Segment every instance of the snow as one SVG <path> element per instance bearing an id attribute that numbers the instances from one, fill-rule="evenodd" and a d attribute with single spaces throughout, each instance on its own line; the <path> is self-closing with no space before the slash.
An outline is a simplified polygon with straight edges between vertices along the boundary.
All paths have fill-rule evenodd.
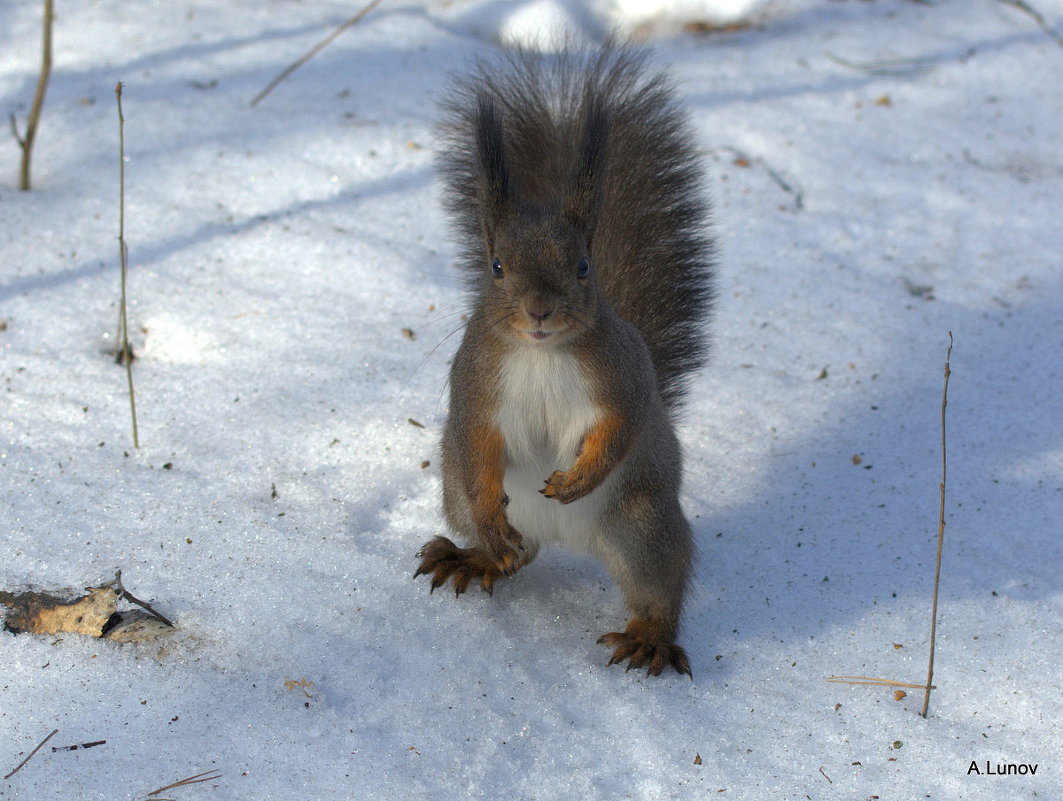
<path id="1" fill-rule="evenodd" d="M 1058 655 L 1063 651 L 1063 363 L 1061 48 L 1025 11 L 1001 0 L 797 1 L 717 6 L 749 26 L 700 36 L 684 31 L 684 7 L 557 4 L 591 38 L 627 19 L 678 81 L 704 146 L 721 255 L 712 365 L 696 380 L 681 432 L 687 455 L 685 504 L 702 554 L 680 641 L 689 652 L 695 680 L 611 669 L 596 636 L 624 625 L 622 602 L 600 564 L 553 549 L 493 594 L 453 595 L 411 580 L 417 547 L 443 530 L 436 446 L 446 411 L 444 387 L 464 305 L 432 167 L 434 105 L 451 72 L 488 53 L 526 3 L 383 4 L 251 108 L 248 101 L 279 72 L 353 13 L 358 4 L 281 0 L 254 3 L 72 0 L 57 4 L 55 65 L 34 153 L 34 191 L 16 190 L 18 145 L 0 136 L 0 530 L 0 588 L 90 586 L 122 570 L 126 587 L 178 621 L 176 633 L 152 645 L 0 633 L 0 768 L 6 775 L 54 728 L 58 734 L 0 788 L 0 799 L 134 799 L 205 770 L 221 776 L 161 794 L 174 799 L 863 799 L 1057 799 L 1063 792 Z M 928 719 L 919 716 L 923 694 L 826 682 L 838 673 L 925 681 L 937 530 L 942 377 L 949 330 L 955 338 L 948 408 L 948 488 L 935 678 Z M 40 2 L 0 4 L 0 98 L 23 127 L 40 66 Z M 116 82 L 124 83 L 130 315 L 141 448 L 133 448 L 124 370 L 113 362 L 119 290 Z M 985 762 L 1037 764 L 1035 775 L 985 776 Z M 1063 24 L 1060 0 L 1029 0 L 1057 32 Z M 646 31 L 645 10 L 668 23 Z M 50 749 L 104 739 L 91 750 Z"/>

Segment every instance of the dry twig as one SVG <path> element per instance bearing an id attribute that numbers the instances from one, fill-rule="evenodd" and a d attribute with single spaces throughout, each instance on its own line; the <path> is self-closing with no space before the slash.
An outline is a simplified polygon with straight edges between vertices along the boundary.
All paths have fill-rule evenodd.
<path id="1" fill-rule="evenodd" d="M 943 548 L 946 475 L 946 430 L 945 426 L 948 382 L 950 375 L 950 359 L 952 347 L 952 332 L 949 330 L 949 341 L 944 370 L 944 385 L 941 408 L 942 477 L 940 485 L 940 498 L 939 521 L 936 566 L 933 595 L 929 661 L 924 700 L 921 716 L 927 717 L 930 693 L 932 685 L 939 583 Z"/>
<path id="2" fill-rule="evenodd" d="M 27 190 L 31 189 L 30 169 L 32 150 L 52 66 L 52 32 L 54 15 L 53 0 L 45 0 L 44 5 L 42 65 L 30 114 L 28 118 L 25 137 L 19 135 L 14 114 L 10 116 L 12 132 L 22 151 L 20 174 L 20 190 Z"/>
<path id="3" fill-rule="evenodd" d="M 833 683 L 840 683 L 856 685 L 862 685 L 883 686 L 914 689 L 924 689 L 926 685 L 919 683 L 908 683 L 890 679 L 868 677 L 862 676 L 830 676 L 826 680 Z"/>
<path id="4" fill-rule="evenodd" d="M 150 614 L 165 624 L 171 627 L 175 627 L 175 624 L 156 610 L 148 603 L 140 600 L 132 595 L 124 586 L 121 580 L 121 570 L 117 570 L 114 581 L 110 584 L 117 590 L 119 596 L 142 608 Z"/>
<path id="5" fill-rule="evenodd" d="M 139 443 L 132 369 L 132 354 L 128 339 L 127 304 L 126 293 L 128 266 L 128 249 L 124 239 L 124 119 L 121 102 L 123 84 L 118 82 L 115 89 L 119 119 L 120 183 L 119 241 L 120 255 L 121 293 L 120 319 L 122 356 L 126 369 L 131 411 L 134 447 L 139 449 Z"/>
<path id="6" fill-rule="evenodd" d="M 4 777 L 5 781 L 9 779 L 23 767 L 58 731 L 58 729 L 54 729 L 51 733 L 44 738 L 30 753 L 23 761 Z"/>
<path id="7" fill-rule="evenodd" d="M 793 181 L 784 177 L 761 157 L 754 157 L 733 146 L 726 146 L 721 149 L 731 152 L 735 157 L 735 163 L 747 167 L 753 164 L 758 164 L 764 169 L 769 178 L 773 181 L 786 193 L 792 196 L 795 209 L 799 211 L 803 210 L 803 190 Z"/>
<path id="8" fill-rule="evenodd" d="M 1001 0 L 1001 1 L 1022 11 L 1032 17 L 1041 29 L 1060 46 L 1063 47 L 1063 38 L 1047 22 L 1043 15 L 1023 0 Z"/>
<path id="9" fill-rule="evenodd" d="M 160 788 L 148 794 L 148 798 L 159 795 L 167 790 L 183 786 L 210 781 L 220 778 L 224 774 L 214 771 L 208 771 L 178 781 Z"/>
<path id="10" fill-rule="evenodd" d="M 251 100 L 250 105 L 254 106 L 296 70 L 316 55 L 349 28 L 355 24 L 382 2 L 382 0 L 372 0 L 366 5 L 360 11 L 337 27 L 332 33 L 313 47 L 276 77 L 260 92 Z"/>
<path id="11" fill-rule="evenodd" d="M 924 684 L 909 683 L 886 679 L 861 676 L 833 676 L 826 678 L 829 682 L 915 689 L 923 689 L 925 693 L 921 714 L 925 719 L 928 710 L 930 691 L 937 688 L 932 683 L 935 642 L 936 638 L 936 624 L 943 545 L 946 474 L 946 431 L 945 427 L 948 383 L 950 375 L 950 360 L 953 341 L 952 332 L 949 330 L 949 341 L 944 370 L 944 385 L 941 408 L 942 475 L 940 486 L 940 497 L 939 520 L 936 566 L 933 593 L 929 661 L 927 678 Z"/>
<path id="12" fill-rule="evenodd" d="M 859 62 L 849 60 L 828 51 L 823 53 L 825 57 L 841 66 L 858 71 L 877 76 L 905 76 L 919 74 L 929 71 L 935 65 L 931 59 L 886 59 L 877 61 Z"/>
<path id="13" fill-rule="evenodd" d="M 84 750 L 108 743 L 106 740 L 99 740 L 90 742 L 77 744 L 77 743 L 66 746 L 52 747 L 52 752 L 55 753 L 63 751 L 71 751 Z"/>

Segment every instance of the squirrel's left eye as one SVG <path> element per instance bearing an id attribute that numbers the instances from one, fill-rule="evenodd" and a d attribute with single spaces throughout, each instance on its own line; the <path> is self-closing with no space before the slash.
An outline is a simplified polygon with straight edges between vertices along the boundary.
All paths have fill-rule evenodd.
<path id="1" fill-rule="evenodd" d="M 493 262 L 492 267 L 492 274 L 494 278 L 499 279 L 503 278 L 504 272 L 501 260 L 496 258 Z"/>
<path id="2" fill-rule="evenodd" d="M 578 265 L 577 278 L 582 279 L 588 277 L 590 270 L 590 266 L 588 260 L 585 258 L 581 258 Z"/>

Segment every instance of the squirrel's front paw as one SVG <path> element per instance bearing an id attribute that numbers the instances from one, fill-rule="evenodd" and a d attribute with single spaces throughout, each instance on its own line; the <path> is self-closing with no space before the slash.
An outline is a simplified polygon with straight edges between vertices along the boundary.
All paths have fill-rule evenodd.
<path id="1" fill-rule="evenodd" d="M 558 500 L 563 504 L 568 504 L 583 497 L 589 493 L 591 488 L 585 487 L 585 482 L 581 481 L 579 475 L 574 471 L 556 471 L 545 481 L 545 485 L 540 491 L 544 496 Z"/>

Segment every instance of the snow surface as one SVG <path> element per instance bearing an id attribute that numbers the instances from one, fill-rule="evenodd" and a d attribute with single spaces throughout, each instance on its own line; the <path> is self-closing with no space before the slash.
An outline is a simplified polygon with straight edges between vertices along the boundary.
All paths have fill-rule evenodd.
<path id="1" fill-rule="evenodd" d="M 134 799 L 205 770 L 221 776 L 161 794 L 173 799 L 1050 799 L 1063 797 L 1063 543 L 1063 275 L 1062 48 L 1023 10 L 1000 0 L 801 1 L 756 4 L 745 29 L 695 36 L 674 17 L 651 44 L 686 96 L 704 147 L 721 255 L 712 365 L 697 379 L 681 432 L 688 453 L 685 500 L 702 554 L 682 634 L 695 680 L 609 668 L 596 636 L 624 625 L 623 605 L 603 569 L 589 558 L 552 550 L 494 593 L 453 597 L 411 580 L 419 544 L 443 530 L 436 450 L 463 303 L 431 165 L 434 106 L 450 72 L 491 51 L 518 3 L 384 3 L 251 109 L 248 101 L 278 73 L 355 11 L 359 5 L 318 0 L 65 2 L 57 3 L 55 66 L 35 149 L 33 192 L 16 190 L 18 145 L 0 136 L 0 588 L 84 586 L 108 580 L 119 567 L 130 590 L 176 618 L 180 630 L 153 646 L 0 633 L 0 772 L 9 772 L 54 728 L 59 733 L 0 788 L 0 799 Z M 937 529 L 942 377 L 948 330 L 955 334 L 948 412 L 949 474 L 935 681 L 928 719 L 919 716 L 923 694 L 827 683 L 835 673 L 924 681 Z M 39 1 L 0 3 L 0 110 L 25 121 L 40 63 Z M 126 220 L 141 449 L 133 449 L 124 371 L 113 362 L 119 290 L 116 81 L 125 82 Z M 1037 764 L 1034 776 L 984 776 L 985 762 Z M 1057 32 L 1063 25 L 1061 0 L 1029 0 Z M 92 750 L 50 749 L 101 740 Z"/>

